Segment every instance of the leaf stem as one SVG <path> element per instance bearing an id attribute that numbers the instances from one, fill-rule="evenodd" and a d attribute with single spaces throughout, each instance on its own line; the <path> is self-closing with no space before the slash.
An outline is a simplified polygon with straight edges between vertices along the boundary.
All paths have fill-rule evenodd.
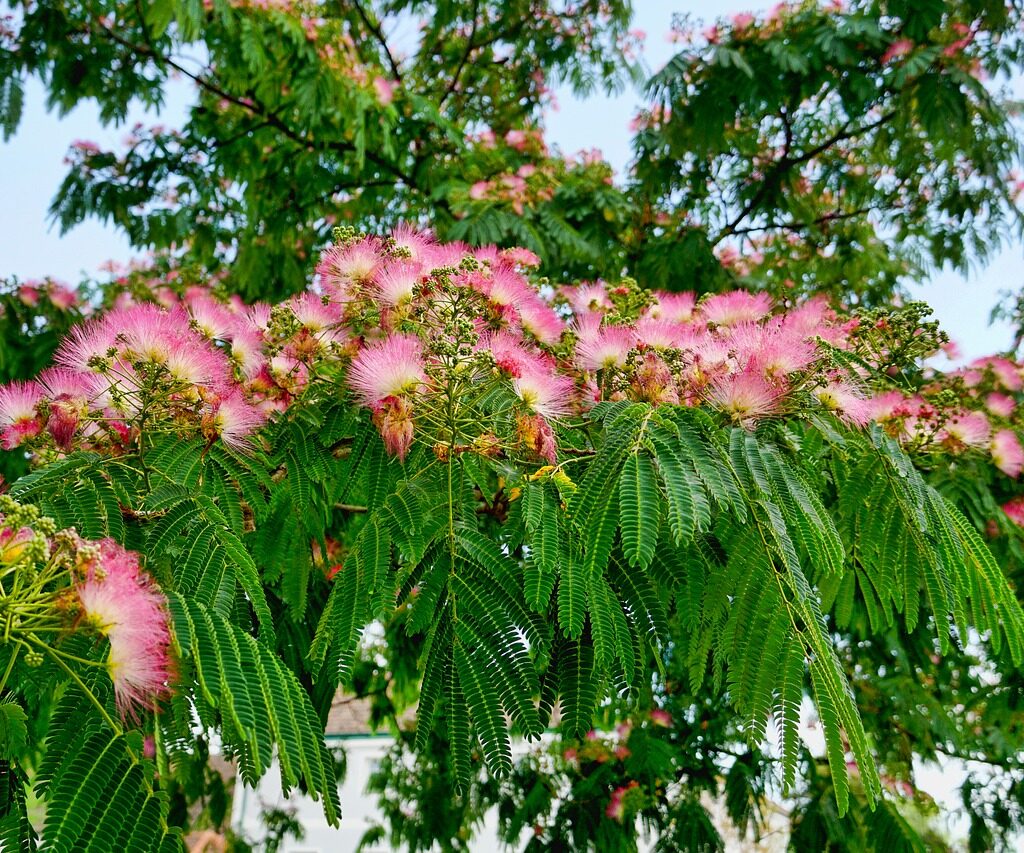
<path id="1" fill-rule="evenodd" d="M 117 736 L 121 736 L 123 731 L 110 715 L 96 696 L 80 677 L 62 658 L 55 650 L 45 643 L 29 635 L 28 639 L 42 647 L 53 659 L 74 681 L 84 692 L 98 710 L 105 721 Z"/>
<path id="2" fill-rule="evenodd" d="M 2 696 L 8 679 L 13 669 L 21 647 L 21 643 L 19 641 L 15 646 L 11 654 L 11 656 L 3 675 L 0 679 L 0 696 Z"/>

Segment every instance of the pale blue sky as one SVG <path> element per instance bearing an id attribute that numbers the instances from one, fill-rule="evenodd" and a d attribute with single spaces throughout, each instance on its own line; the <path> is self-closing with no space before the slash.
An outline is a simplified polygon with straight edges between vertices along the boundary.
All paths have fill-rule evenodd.
<path id="1" fill-rule="evenodd" d="M 47 209 L 66 171 L 62 160 L 73 139 L 91 139 L 103 145 L 118 143 L 133 122 L 180 124 L 193 93 L 190 82 L 175 85 L 159 117 L 139 111 L 130 116 L 127 127 L 103 129 L 93 104 L 84 104 L 62 119 L 45 110 L 43 88 L 33 81 L 27 90 L 25 118 L 15 137 L 6 144 L 0 143 L 0 168 L 3 172 L 8 203 L 0 205 L 0 274 L 30 278 L 50 275 L 74 283 L 108 259 L 127 260 L 135 254 L 124 237 L 112 228 L 91 219 L 62 237 L 48 219 Z M 1019 244 L 1005 249 L 989 266 L 965 278 L 946 271 L 914 290 L 934 307 L 939 319 L 969 358 L 1006 347 L 1011 339 L 1007 325 L 988 326 L 988 315 L 1001 290 L 1018 289 L 1024 282 L 1024 252 Z M 639 93 L 630 90 L 615 97 L 596 96 L 585 100 L 575 99 L 569 91 L 558 91 L 559 110 L 550 114 L 547 123 L 549 139 L 566 151 L 599 147 L 620 173 L 630 157 L 628 124 L 640 101 Z M 654 70 L 672 56 L 675 48 L 666 39 L 673 11 L 685 9 L 688 3 L 636 0 L 635 26 L 648 32 L 645 59 Z M 734 0 L 717 0 L 688 5 L 693 12 L 707 18 L 745 8 Z"/>

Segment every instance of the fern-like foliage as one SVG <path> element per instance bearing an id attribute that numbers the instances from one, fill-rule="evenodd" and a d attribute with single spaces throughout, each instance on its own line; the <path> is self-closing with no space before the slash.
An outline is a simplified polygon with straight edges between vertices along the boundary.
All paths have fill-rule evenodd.
<path id="1" fill-rule="evenodd" d="M 155 784 L 153 763 L 143 757 L 142 734 L 137 732 L 121 733 L 112 731 L 81 691 L 72 686 L 65 694 L 54 711 L 45 756 L 36 773 L 36 793 L 46 799 L 46 817 L 42 835 L 46 850 L 99 852 L 112 850 L 177 851 L 182 849 L 181 835 L 167 824 L 168 804 L 166 796 Z M 23 835 L 21 845 L 28 850 L 30 835 Z"/>
<path id="2" fill-rule="evenodd" d="M 584 736 L 606 697 L 644 697 L 671 647 L 695 691 L 706 681 L 726 692 L 751 749 L 760 747 L 772 721 L 780 733 L 782 782 L 788 790 L 796 784 L 801 706 L 810 697 L 820 717 L 838 810 L 851 808 L 848 756 L 858 763 L 860 796 L 873 805 L 882 791 L 871 748 L 833 631 L 848 624 L 859 600 L 873 630 L 916 629 L 928 620 L 943 650 L 964 642 L 971 627 L 1015 665 L 1024 659 L 1024 617 L 997 564 L 967 517 L 925 481 L 900 448 L 880 431 L 853 432 L 820 416 L 804 424 L 764 424 L 757 432 L 720 422 L 701 409 L 622 402 L 598 404 L 588 416 L 587 434 L 566 432 L 560 464 L 533 471 L 499 456 L 413 447 L 403 465 L 388 455 L 374 427 L 340 402 L 295 409 L 268 429 L 265 447 L 245 454 L 166 436 L 137 457 L 114 465 L 91 453 L 75 453 L 15 483 L 13 493 L 93 537 L 111 536 L 141 551 L 169 597 L 180 661 L 180 697 L 158 713 L 155 727 L 168 773 L 185 764 L 195 713 L 204 730 L 217 732 L 247 784 L 255 784 L 277 757 L 285 790 L 300 787 L 322 798 L 328 821 L 338 817 L 337 789 L 320 724 L 325 700 L 354 677 L 363 629 L 376 619 L 419 649 L 417 745 L 424 750 L 436 730 L 448 739 L 455 779 L 466 787 L 482 760 L 494 775 L 512 771 L 511 737 L 537 737 L 557 712 L 564 735 Z M 149 816 L 153 844 L 164 843 L 164 800 L 130 752 L 130 736 L 109 737 L 93 720 L 47 750 L 47 762 L 73 748 L 96 759 L 103 774 L 127 761 L 139 783 L 123 790 Z M 57 806 L 43 836 L 78 844 L 82 814 L 96 806 L 68 796 L 66 782 L 51 763 L 39 791 Z M 9 763 L 1 831 L 12 834 L 25 824 L 16 765 Z M 327 565 L 335 536 L 343 542 L 328 585 L 316 568 L 314 549 Z M 314 606 L 315 633 L 302 626 Z M 315 683 L 309 695 L 296 673 Z"/>
<path id="3" fill-rule="evenodd" d="M 821 418 L 798 435 L 776 426 L 756 432 L 722 426 L 701 410 L 616 403 L 594 407 L 594 455 L 560 465 L 576 477 L 539 474 L 518 479 L 515 515 L 496 527 L 482 498 L 509 473 L 501 464 L 478 457 L 410 460 L 411 476 L 398 480 L 390 494 L 366 498 L 370 505 L 337 577 L 312 646 L 310 659 L 337 684 L 349 679 L 361 629 L 372 618 L 396 619 L 423 642 L 417 742 L 423 747 L 432 728 L 441 724 L 451 743 L 457 775 L 467 781 L 472 774 L 472 739 L 493 772 L 509 771 L 509 732 L 535 735 L 557 701 L 565 734 L 585 735 L 602 698 L 611 692 L 639 694 L 650 672 L 661 667 L 671 609 L 688 627 L 685 652 L 692 688 L 708 677 L 726 688 L 752 746 L 762 743 L 772 718 L 780 732 L 783 784 L 796 783 L 800 713 L 805 696 L 812 697 L 822 724 L 839 812 L 849 808 L 848 750 L 859 764 L 862 795 L 873 804 L 882 791 L 871 748 L 845 668 L 832 639 L 831 621 L 844 619 L 841 593 L 860 587 L 878 631 L 890 626 L 898 613 L 912 630 L 926 600 L 943 644 L 972 625 L 988 635 L 994 649 L 1020 661 L 1024 620 L 995 563 L 973 528 L 956 509 L 925 483 L 900 448 L 879 433 L 855 434 Z M 373 451 L 357 441 L 347 473 L 359 484 L 383 475 Z M 834 474 L 825 488 L 799 449 L 801 440 L 820 449 Z"/>
<path id="4" fill-rule="evenodd" d="M 220 732 L 227 750 L 237 758 L 242 779 L 253 786 L 269 768 L 276 749 L 284 792 L 300 784 L 315 798 L 321 798 L 328 823 L 337 824 L 340 813 L 333 763 L 323 741 L 321 725 L 306 694 L 292 672 L 283 666 L 275 654 L 221 614 L 176 594 L 168 597 L 184 672 L 181 677 L 195 680 L 195 706 L 201 723 Z"/>

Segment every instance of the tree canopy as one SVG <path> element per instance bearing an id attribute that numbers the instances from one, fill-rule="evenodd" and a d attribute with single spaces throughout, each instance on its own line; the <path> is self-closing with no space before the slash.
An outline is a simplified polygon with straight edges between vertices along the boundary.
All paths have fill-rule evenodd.
<path id="1" fill-rule="evenodd" d="M 1020 665 L 1024 656 L 1021 366 L 1009 352 L 941 373 L 929 359 L 949 344 L 921 303 L 903 304 L 904 285 L 947 263 L 965 268 L 1020 234 L 1018 129 L 1002 82 L 1021 67 L 1020 9 L 989 2 L 797 3 L 708 25 L 677 19 L 678 55 L 645 82 L 630 171 L 618 180 L 598 154 L 564 155 L 544 139 L 544 109 L 556 84 L 584 93 L 642 81 L 628 2 L 99 2 L 22 4 L 0 29 L 0 117 L 7 135 L 17 132 L 25 79 L 36 75 L 59 111 L 93 98 L 111 123 L 137 102 L 160 105 L 171 79 L 191 79 L 197 95 L 183 127 L 137 128 L 123 150 L 77 142 L 52 212 L 64 229 L 93 216 L 113 223 L 153 257 L 73 295 L 56 282 L 9 282 L 3 294 L 0 427 L 10 491 L 0 499 L 0 669 L 0 847 L 70 849 L 179 849 L 183 832 L 226 825 L 224 783 L 207 766 L 214 741 L 253 785 L 278 761 L 284 786 L 321 798 L 328 822 L 344 813 L 322 727 L 337 688 L 365 697 L 397 745 L 374 779 L 386 822 L 373 832 L 416 849 L 465 849 L 484 811 L 497 806 L 501 839 L 515 849 L 636 850 L 638 823 L 656 832 L 661 851 L 719 849 L 724 843 L 703 795 L 719 798 L 737 831 L 757 835 L 767 802 L 785 800 L 794 849 L 943 849 L 948 843 L 932 802 L 914 785 L 920 762 L 956 758 L 973 768 L 960 790 L 973 850 L 1008 848 L 1024 824 Z M 556 740 L 516 762 L 509 744 L 551 728 Z M 811 750 L 799 731 L 812 712 L 825 749 Z M 45 802 L 46 820 L 32 822 L 27 785 Z"/>

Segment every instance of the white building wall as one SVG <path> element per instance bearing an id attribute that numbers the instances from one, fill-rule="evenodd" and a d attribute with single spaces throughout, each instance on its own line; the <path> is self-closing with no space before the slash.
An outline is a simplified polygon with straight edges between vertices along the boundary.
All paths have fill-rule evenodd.
<path id="1" fill-rule="evenodd" d="M 377 794 L 366 794 L 369 778 L 394 742 L 387 735 L 350 736 L 327 736 L 328 747 L 341 746 L 346 750 L 347 772 L 339 793 L 343 817 L 339 827 L 333 828 L 326 823 L 320 803 L 294 792 L 286 799 L 282 793 L 279 770 L 275 764 L 263 778 L 256 789 L 247 788 L 239 779 L 235 784 L 231 828 L 251 841 L 258 841 L 266 834 L 261 815 L 265 809 L 279 808 L 291 811 L 304 828 L 303 840 L 287 839 L 282 846 L 281 853 L 347 853 L 356 849 L 365 832 L 372 826 L 383 822 L 377 810 Z M 497 837 L 497 814 L 492 810 L 477 833 L 471 849 L 475 853 L 496 853 L 500 849 Z M 513 759 L 537 747 L 537 743 L 513 742 Z M 386 842 L 366 849 L 366 853 L 393 853 L 396 849 Z M 650 846 L 641 843 L 640 852 L 646 853 Z"/>
<path id="2" fill-rule="evenodd" d="M 382 821 L 377 809 L 377 794 L 366 794 L 369 778 L 394 741 L 387 735 L 329 736 L 327 742 L 329 747 L 342 746 L 347 753 L 347 773 L 340 791 L 342 818 L 339 828 L 329 827 L 324 818 L 321 804 L 294 792 L 287 800 L 280 788 L 280 775 L 275 763 L 255 790 L 248 788 L 238 780 L 235 786 L 231 828 L 251 841 L 260 840 L 266 831 L 260 816 L 265 808 L 279 808 L 292 811 L 304 828 L 304 838 L 298 841 L 289 837 L 282 846 L 281 853 L 347 853 L 355 851 L 366 830 Z M 769 821 L 768 833 L 759 843 L 726 836 L 727 849 L 738 853 L 780 851 L 785 849 L 788 836 L 785 813 L 775 813 Z M 475 853 L 497 853 L 502 849 L 498 843 L 496 810 L 492 810 L 477 833 L 470 849 Z M 545 734 L 539 744 L 513 740 L 513 759 L 517 758 L 545 743 L 551 736 Z M 728 826 L 721 803 L 709 801 L 704 804 L 710 809 L 719 827 Z M 400 849 L 384 842 L 366 849 L 366 853 L 391 853 Z M 653 847 L 653 840 L 640 839 L 639 853 L 648 853 Z"/>

